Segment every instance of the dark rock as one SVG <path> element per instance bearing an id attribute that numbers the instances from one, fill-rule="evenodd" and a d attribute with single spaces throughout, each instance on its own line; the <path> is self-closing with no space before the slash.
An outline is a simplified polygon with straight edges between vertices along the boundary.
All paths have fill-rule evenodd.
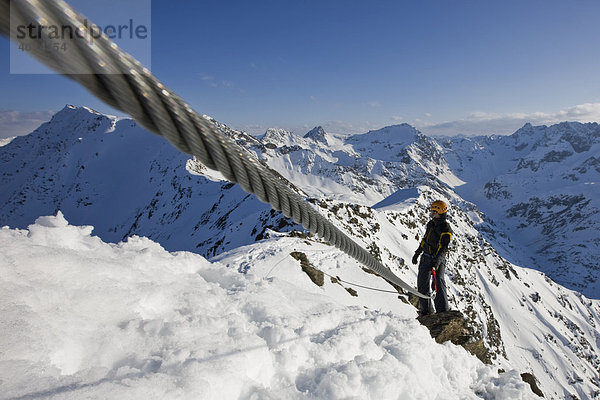
<path id="1" fill-rule="evenodd" d="M 432 337 L 439 343 L 443 343 L 449 341 L 464 348 L 483 362 L 487 364 L 491 364 L 491 358 L 489 352 L 484 345 L 483 340 L 460 311 L 454 310 L 422 316 L 418 317 L 419 322 L 428 328 Z"/>
<path id="2" fill-rule="evenodd" d="M 541 397 L 545 397 L 542 392 L 537 385 L 537 380 L 533 374 L 529 373 L 522 373 L 521 376 L 524 382 L 528 383 L 530 385 L 532 392 Z"/>
<path id="3" fill-rule="evenodd" d="M 305 253 L 295 251 L 291 253 L 290 252 L 290 256 L 299 261 L 301 266 L 302 270 L 308 275 L 312 282 L 321 287 L 324 285 L 324 273 L 321 271 L 313 267 L 309 261 Z"/>

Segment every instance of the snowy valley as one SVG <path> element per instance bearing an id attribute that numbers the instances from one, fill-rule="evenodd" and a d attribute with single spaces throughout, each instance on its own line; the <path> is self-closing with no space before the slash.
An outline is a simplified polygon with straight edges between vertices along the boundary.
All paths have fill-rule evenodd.
<path id="1" fill-rule="evenodd" d="M 447 278 L 451 307 L 464 313 L 476 328 L 472 338 L 485 345 L 487 365 L 457 345 L 436 343 L 416 320 L 416 309 L 395 294 L 363 288 L 393 289 L 342 252 L 308 234 L 290 220 L 137 125 L 134 121 L 106 116 L 83 107 L 67 106 L 30 135 L 16 138 L 0 148 L 0 244 L 0 307 L 0 398 L 188 398 L 297 399 L 376 398 L 381 399 L 538 398 L 518 374 L 532 372 L 546 398 L 600 399 L 600 308 L 596 254 L 600 249 L 599 179 L 600 129 L 597 124 L 561 124 L 550 127 L 526 126 L 511 136 L 431 139 L 405 123 L 354 136 L 333 135 L 318 127 L 303 136 L 272 128 L 258 138 L 215 124 L 291 183 L 313 206 L 410 284 L 416 283 L 416 268 L 409 261 L 427 222 L 427 206 L 434 198 L 448 201 L 454 233 Z M 324 274 L 318 286 L 301 267 L 301 257 Z"/>

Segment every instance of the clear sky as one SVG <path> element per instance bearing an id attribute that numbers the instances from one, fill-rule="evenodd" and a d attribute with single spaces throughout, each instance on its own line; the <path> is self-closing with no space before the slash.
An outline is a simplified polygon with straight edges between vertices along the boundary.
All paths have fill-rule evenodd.
<path id="1" fill-rule="evenodd" d="M 527 121 L 537 124 L 567 120 L 600 121 L 600 1 L 330 1 L 326 0 L 228 1 L 183 1 L 151 0 L 151 71 L 164 83 L 201 113 L 210 115 L 229 126 L 257 134 L 269 127 L 281 127 L 302 134 L 318 124 L 335 133 L 358 133 L 405 121 L 430 134 L 511 133 Z M 47 112 L 59 110 L 66 104 L 85 105 L 107 113 L 117 113 L 101 103 L 76 84 L 58 75 L 18 75 L 9 73 L 8 40 L 0 38 L 0 50 L 4 55 L 0 68 L 0 137 L 22 128 L 22 121 L 43 119 Z"/>

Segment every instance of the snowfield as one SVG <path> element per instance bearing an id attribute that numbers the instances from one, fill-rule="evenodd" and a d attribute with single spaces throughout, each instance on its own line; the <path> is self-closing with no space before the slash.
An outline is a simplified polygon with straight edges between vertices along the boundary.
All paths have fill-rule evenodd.
<path id="1" fill-rule="evenodd" d="M 168 252 L 148 238 L 132 237 L 126 243 L 110 244 L 92 235 L 92 226 L 70 226 L 60 212 L 55 216 L 41 217 L 26 230 L 0 228 L 0 399 L 413 399 L 520 399 L 537 398 L 514 370 L 498 374 L 497 367 L 485 365 L 462 348 L 451 344 L 438 345 L 415 319 L 415 309 L 397 300 L 396 311 L 348 305 L 311 283 L 308 277 L 281 257 L 281 251 L 297 238 L 269 238 L 272 258 L 251 258 L 232 253 L 212 262 L 190 252 Z"/>
<path id="2" fill-rule="evenodd" d="M 546 399 L 600 399 L 600 301 L 556 283 L 552 274 L 541 272 L 521 246 L 530 242 L 513 240 L 548 229 L 552 252 L 563 253 L 576 245 L 576 257 L 557 263 L 570 278 L 588 276 L 586 289 L 595 291 L 598 201 L 589 183 L 598 179 L 599 125 L 561 124 L 550 127 L 525 127 L 510 137 L 433 140 L 404 124 L 349 137 L 335 136 L 317 128 L 303 136 L 272 128 L 260 139 L 212 122 L 295 187 L 315 208 L 408 283 L 415 284 L 417 269 L 409 262 L 425 229 L 428 205 L 436 198 L 448 202 L 453 233 L 447 278 L 451 308 L 462 312 L 472 328 L 471 343 L 483 343 L 493 366 L 485 367 L 458 348 L 437 345 L 416 321 L 416 309 L 400 300 L 391 287 L 333 246 L 309 235 L 297 224 L 145 130 L 129 119 L 107 116 L 84 107 L 67 106 L 39 128 L 0 147 L 0 226 L 4 226 L 0 248 L 0 399 L 77 398 L 136 398 L 138 393 L 161 398 L 436 398 L 514 398 L 531 395 L 529 388 L 517 395 L 510 391 L 523 389 L 518 374 L 531 373 Z M 543 190 L 548 170 L 574 184 L 555 203 Z M 317 286 L 300 267 L 304 261 L 326 274 Z M 518 186 L 529 181 L 542 191 L 530 202 Z M 472 204 L 468 199 L 480 193 L 487 194 Z M 553 188 L 566 189 L 557 179 Z M 527 222 L 522 229 L 512 222 Z"/>

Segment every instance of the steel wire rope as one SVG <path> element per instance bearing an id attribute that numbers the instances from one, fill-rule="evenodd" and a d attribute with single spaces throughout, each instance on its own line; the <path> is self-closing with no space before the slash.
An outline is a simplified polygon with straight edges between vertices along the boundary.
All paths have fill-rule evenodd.
<path id="1" fill-rule="evenodd" d="M 311 205 L 247 151 L 230 138 L 220 132 L 212 122 L 193 111 L 191 107 L 157 80 L 147 69 L 131 56 L 121 50 L 103 33 L 91 43 L 77 39 L 70 41 L 73 51 L 62 53 L 53 50 L 46 32 L 39 38 L 45 45 L 32 47 L 31 54 L 49 67 L 79 83 L 107 104 L 128 114 L 149 131 L 165 138 L 180 151 L 196 157 L 209 168 L 220 171 L 229 181 L 239 184 L 246 192 L 254 194 L 263 202 L 269 203 L 273 208 L 346 253 L 386 280 L 419 297 L 430 298 L 406 283 L 314 209 Z M 16 31 L 16 26 L 35 22 L 49 25 L 78 27 L 90 36 L 88 25 L 83 23 L 84 17 L 78 14 L 63 0 L 0 0 L 0 33 L 20 43 Z"/>

